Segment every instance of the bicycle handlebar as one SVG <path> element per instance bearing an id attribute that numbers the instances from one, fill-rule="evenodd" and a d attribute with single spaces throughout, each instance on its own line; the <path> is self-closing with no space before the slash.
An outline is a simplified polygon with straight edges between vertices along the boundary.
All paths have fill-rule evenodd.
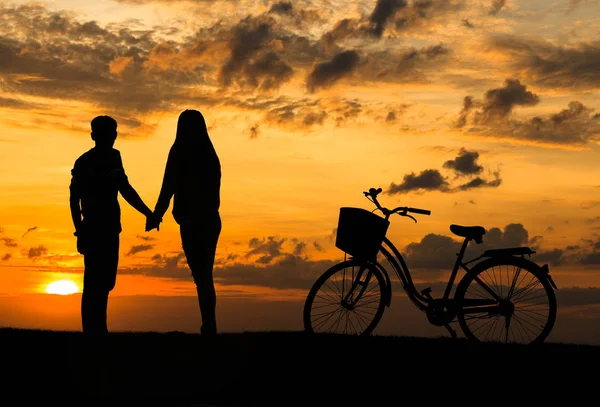
<path id="1" fill-rule="evenodd" d="M 402 216 L 406 216 L 411 218 L 416 221 L 413 217 L 406 214 L 409 212 L 417 214 L 430 215 L 432 211 L 423 209 L 407 207 L 398 207 L 392 210 L 390 210 L 380 205 L 377 199 L 377 195 L 378 195 L 382 192 L 382 188 L 370 188 L 368 192 L 363 192 L 364 195 L 371 200 L 384 215 L 388 216 L 392 214 L 396 213 Z"/>

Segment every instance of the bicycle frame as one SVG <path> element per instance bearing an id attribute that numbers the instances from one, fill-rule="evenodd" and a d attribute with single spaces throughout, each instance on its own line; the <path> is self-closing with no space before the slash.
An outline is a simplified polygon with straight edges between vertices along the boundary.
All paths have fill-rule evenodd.
<path id="1" fill-rule="evenodd" d="M 400 252 L 387 237 L 385 237 L 380 251 L 392 266 L 403 287 L 409 298 L 420 310 L 425 311 L 430 303 L 434 300 L 432 298 L 424 295 L 415 288 L 409 269 Z M 474 259 L 463 263 L 464 254 L 469 243 L 469 239 L 465 239 L 458 254 L 455 262 L 443 296 L 441 299 L 444 302 L 448 301 L 450 294 L 460 267 L 466 272 L 469 273 L 471 269 L 467 267 L 467 264 L 478 259 Z M 391 287 L 387 292 L 391 297 Z M 381 268 L 387 273 L 382 265 Z"/>

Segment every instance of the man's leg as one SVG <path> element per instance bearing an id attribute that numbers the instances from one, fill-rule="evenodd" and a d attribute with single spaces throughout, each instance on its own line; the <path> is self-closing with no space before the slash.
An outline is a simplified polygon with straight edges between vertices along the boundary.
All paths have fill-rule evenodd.
<path id="1" fill-rule="evenodd" d="M 99 238 L 92 250 L 91 248 L 84 258 L 85 267 L 81 309 L 82 321 L 82 326 L 84 333 L 92 335 L 103 335 L 108 332 L 107 325 L 107 309 L 109 292 L 115 287 L 119 255 L 119 235 L 110 235 Z"/>

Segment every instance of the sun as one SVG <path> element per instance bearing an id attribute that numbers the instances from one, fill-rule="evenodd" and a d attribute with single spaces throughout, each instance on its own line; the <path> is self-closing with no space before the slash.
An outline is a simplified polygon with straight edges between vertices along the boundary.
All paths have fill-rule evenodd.
<path id="1" fill-rule="evenodd" d="M 51 283 L 47 285 L 46 289 L 46 293 L 49 294 L 67 295 L 77 293 L 79 292 L 79 288 L 76 283 L 70 280 L 59 280 Z"/>

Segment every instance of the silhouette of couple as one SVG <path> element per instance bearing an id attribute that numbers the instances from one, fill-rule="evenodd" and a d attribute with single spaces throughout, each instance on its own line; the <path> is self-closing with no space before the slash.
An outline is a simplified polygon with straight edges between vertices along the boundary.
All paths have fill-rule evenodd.
<path id="1" fill-rule="evenodd" d="M 118 265 L 121 227 L 118 193 L 134 208 L 146 217 L 146 232 L 158 229 L 173 196 L 173 216 L 180 229 L 182 247 L 196 287 L 202 321 L 200 331 L 202 335 L 217 335 L 216 296 L 213 280 L 213 268 L 216 248 L 222 225 L 219 212 L 220 202 L 221 169 L 220 162 L 209 136 L 203 115 L 198 110 L 185 110 L 179 116 L 175 140 L 169 152 L 160 193 L 154 211 L 147 206 L 130 183 L 123 167 L 120 152 L 113 148 L 117 135 L 117 122 L 109 116 L 98 116 L 91 121 L 91 137 L 96 145 L 77 159 L 71 172 L 72 176 L 70 187 L 70 206 L 77 239 L 77 249 L 84 257 L 84 278 L 81 305 L 82 328 L 84 333 L 95 337 L 107 334 L 107 309 L 109 293 L 115 288 Z"/>

